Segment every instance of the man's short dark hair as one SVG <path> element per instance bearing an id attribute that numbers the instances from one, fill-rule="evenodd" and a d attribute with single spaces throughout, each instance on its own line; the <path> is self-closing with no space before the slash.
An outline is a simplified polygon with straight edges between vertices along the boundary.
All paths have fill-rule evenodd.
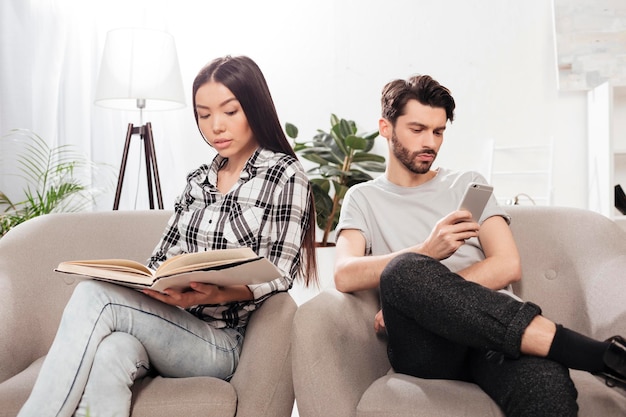
<path id="1" fill-rule="evenodd" d="M 443 108 L 446 112 L 447 119 L 452 122 L 454 117 L 455 102 L 449 90 L 431 77 L 427 75 L 417 75 L 411 77 L 407 80 L 398 79 L 387 83 L 383 89 L 381 99 L 382 117 L 390 121 L 394 127 L 398 118 L 404 114 L 405 106 L 409 100 L 414 99 L 422 104 L 437 108 Z"/>

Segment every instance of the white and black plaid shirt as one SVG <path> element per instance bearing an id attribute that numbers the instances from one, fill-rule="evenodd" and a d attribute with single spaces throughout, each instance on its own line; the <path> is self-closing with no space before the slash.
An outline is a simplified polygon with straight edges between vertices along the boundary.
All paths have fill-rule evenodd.
<path id="1" fill-rule="evenodd" d="M 238 181 L 227 194 L 221 194 L 216 187 L 218 171 L 227 160 L 217 155 L 210 166 L 203 165 L 188 175 L 186 188 L 175 204 L 175 210 L 161 239 L 149 261 L 149 267 L 154 268 L 169 257 L 183 253 L 248 246 L 274 263 L 284 275 L 279 279 L 266 283 L 249 287 L 254 295 L 254 300 L 231 303 L 224 305 L 199 305 L 186 310 L 217 327 L 244 327 L 249 314 L 274 293 L 290 289 L 301 261 L 300 250 L 309 221 L 310 203 L 310 188 L 308 178 L 298 160 L 291 156 L 259 148 L 247 162 Z"/>

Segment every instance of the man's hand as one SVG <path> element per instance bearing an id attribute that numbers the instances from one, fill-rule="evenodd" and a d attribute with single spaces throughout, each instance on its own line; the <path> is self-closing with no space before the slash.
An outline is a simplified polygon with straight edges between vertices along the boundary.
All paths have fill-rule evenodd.
<path id="1" fill-rule="evenodd" d="M 447 258 L 453 254 L 464 244 L 467 239 L 478 236 L 478 232 L 480 227 L 478 223 L 473 221 L 470 212 L 465 210 L 459 210 L 451 213 L 439 221 L 435 226 L 426 240 L 421 246 L 420 253 L 424 254 L 438 260 L 442 260 Z"/>
<path id="2" fill-rule="evenodd" d="M 180 291 L 172 289 L 166 289 L 163 293 L 151 290 L 142 290 L 143 293 L 151 297 L 167 304 L 184 308 L 202 304 L 219 304 L 223 302 L 220 297 L 221 293 L 221 289 L 216 285 L 192 282 L 189 289 L 185 291 Z"/>
<path id="3" fill-rule="evenodd" d="M 378 333 L 386 333 L 386 329 L 382 310 L 383 309 L 379 310 L 375 316 L 374 327 L 375 331 Z"/>

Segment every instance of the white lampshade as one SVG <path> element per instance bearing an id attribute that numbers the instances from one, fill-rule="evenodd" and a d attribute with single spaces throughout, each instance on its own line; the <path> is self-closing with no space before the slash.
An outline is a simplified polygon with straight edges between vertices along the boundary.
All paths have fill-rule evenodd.
<path id="1" fill-rule="evenodd" d="M 145 102 L 145 110 L 165 110 L 185 107 L 184 91 L 174 38 L 169 33 L 157 30 L 133 28 L 125 28 L 108 31 L 104 48 L 95 99 L 96 104 L 105 107 L 127 110 L 135 110 Z"/>

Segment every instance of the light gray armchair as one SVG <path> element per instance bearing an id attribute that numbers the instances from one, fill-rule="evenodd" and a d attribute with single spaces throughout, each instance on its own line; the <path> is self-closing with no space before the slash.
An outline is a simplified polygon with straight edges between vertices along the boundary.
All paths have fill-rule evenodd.
<path id="1" fill-rule="evenodd" d="M 145 261 L 160 238 L 171 211 L 121 211 L 115 212 L 46 215 L 29 221 L 15 228 L 0 240 L 0 416 L 14 417 L 33 387 L 43 357 L 47 352 L 57 329 L 61 314 L 74 285 L 65 283 L 66 278 L 52 271 L 63 260 L 119 257 Z M 290 338 L 296 305 L 289 294 L 281 293 L 270 298 L 252 317 L 248 326 L 240 363 L 230 383 L 210 377 L 186 378 L 146 378 L 134 386 L 132 417 L 211 416 L 270 417 L 291 415 L 294 401 L 291 366 Z"/>
<path id="2" fill-rule="evenodd" d="M 420 379 L 392 372 L 387 358 L 385 341 L 374 334 L 373 327 L 374 314 L 380 309 L 376 290 L 346 295 L 333 290 L 327 290 L 298 308 L 292 337 L 294 385 L 300 417 L 473 416 L 503 416 L 496 404 L 476 385 L 457 381 Z M 544 207 L 514 206 L 507 209 L 512 216 L 512 228 L 523 261 L 523 279 L 513 290 L 524 299 L 539 304 L 547 317 L 598 339 L 603 339 L 617 334 L 626 335 L 626 234 L 614 223 L 599 214 L 579 209 Z M 626 415 L 626 392 L 618 388 L 609 388 L 598 378 L 582 371 L 570 371 L 579 392 L 580 417 Z"/>

